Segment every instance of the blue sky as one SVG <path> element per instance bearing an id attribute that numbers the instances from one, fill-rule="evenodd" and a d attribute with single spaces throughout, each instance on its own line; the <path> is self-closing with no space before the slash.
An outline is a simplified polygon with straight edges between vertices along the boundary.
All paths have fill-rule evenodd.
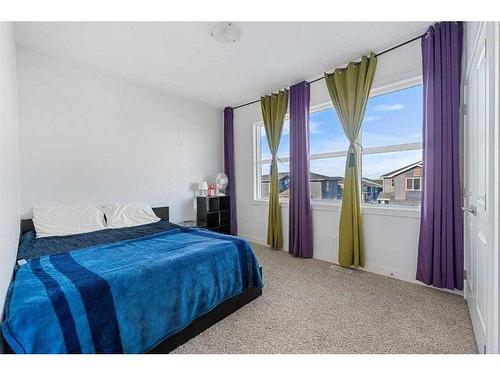
<path id="1" fill-rule="evenodd" d="M 418 142 L 422 142 L 422 114 L 423 110 L 422 97 L 422 85 L 370 98 L 367 107 L 362 127 L 362 147 L 369 147 Z M 311 114 L 310 121 L 310 141 L 311 153 L 319 153 L 346 150 L 349 145 L 334 109 L 334 108 Z M 421 151 L 404 151 L 400 152 L 363 156 L 363 177 L 376 178 L 385 173 L 416 161 L 421 160 Z M 345 158 L 332 158 L 334 159 L 311 160 L 311 171 L 329 176 L 344 175 Z M 287 120 L 284 127 L 278 155 L 282 157 L 289 155 L 289 125 Z M 266 159 L 271 158 L 264 130 L 261 132 L 262 157 Z M 288 163 L 281 163 L 280 171 L 288 170 Z M 268 168 L 263 168 L 263 174 L 268 174 Z"/>

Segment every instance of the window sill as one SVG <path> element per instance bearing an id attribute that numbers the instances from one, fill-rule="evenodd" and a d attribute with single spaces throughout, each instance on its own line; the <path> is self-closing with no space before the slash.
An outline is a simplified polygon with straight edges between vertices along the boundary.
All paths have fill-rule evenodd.
<path id="1" fill-rule="evenodd" d="M 362 204 L 363 215 L 386 216 L 404 217 L 415 218 L 420 218 L 420 207 L 397 207 L 393 206 L 389 207 L 385 207 L 381 205 L 366 204 Z M 340 212 L 341 208 L 341 201 L 333 202 L 313 201 L 311 203 L 312 210 L 325 211 L 335 211 Z M 252 202 L 253 205 L 268 206 L 268 200 L 262 199 L 254 199 Z M 289 204 L 288 200 L 281 200 L 280 203 L 281 207 L 288 208 Z"/>
<path id="2" fill-rule="evenodd" d="M 403 217 L 420 218 L 420 207 L 397 207 L 393 206 L 389 207 L 385 207 L 381 205 L 365 204 L 362 205 L 363 215 L 377 215 Z"/>
<path id="3" fill-rule="evenodd" d="M 268 206 L 269 200 L 265 199 L 254 199 L 251 203 L 254 205 L 259 205 Z M 280 203 L 281 207 L 287 208 L 289 207 L 289 203 L 288 200 L 280 200 Z"/>

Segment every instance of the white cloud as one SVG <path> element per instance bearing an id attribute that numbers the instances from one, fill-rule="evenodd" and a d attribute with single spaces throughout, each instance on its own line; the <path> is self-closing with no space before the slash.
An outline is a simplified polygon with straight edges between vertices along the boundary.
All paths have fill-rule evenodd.
<path id="1" fill-rule="evenodd" d="M 376 105 L 373 109 L 373 111 L 381 112 L 385 112 L 396 111 L 404 109 L 404 105 L 399 103 L 395 103 L 397 104 L 384 104 Z"/>
<path id="2" fill-rule="evenodd" d="M 310 126 L 310 133 L 313 134 L 321 134 L 322 132 L 321 128 L 322 122 L 310 121 L 309 128 Z"/>
<path id="3" fill-rule="evenodd" d="M 380 116 L 372 115 L 368 115 L 364 117 L 363 122 L 366 123 L 377 121 L 383 118 Z"/>

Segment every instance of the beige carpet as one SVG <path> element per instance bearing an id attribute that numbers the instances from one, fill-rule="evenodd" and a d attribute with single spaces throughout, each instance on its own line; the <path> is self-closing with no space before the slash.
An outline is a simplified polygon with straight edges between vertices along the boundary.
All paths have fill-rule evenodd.
<path id="1" fill-rule="evenodd" d="M 359 271 L 349 274 L 329 269 L 330 263 L 309 259 L 297 259 L 282 251 L 274 251 L 259 245 L 252 245 L 263 268 L 265 288 L 262 296 L 177 349 L 174 353 L 478 353 L 465 300 L 460 296 L 370 273 Z"/>

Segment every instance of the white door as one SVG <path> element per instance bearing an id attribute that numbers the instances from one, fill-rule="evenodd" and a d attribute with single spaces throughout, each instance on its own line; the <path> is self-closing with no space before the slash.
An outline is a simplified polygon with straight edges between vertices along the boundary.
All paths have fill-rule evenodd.
<path id="1" fill-rule="evenodd" d="M 486 39 L 483 33 L 475 51 L 470 69 L 466 78 L 465 95 L 466 110 L 464 125 L 464 147 L 465 151 L 464 166 L 464 232 L 466 280 L 464 286 L 464 294 L 468 304 L 478 348 L 480 353 L 486 352 L 487 339 L 488 305 L 489 260 L 488 251 L 488 214 L 487 194 L 489 181 L 488 154 L 488 81 L 487 77 L 488 69 L 486 55 Z"/>

